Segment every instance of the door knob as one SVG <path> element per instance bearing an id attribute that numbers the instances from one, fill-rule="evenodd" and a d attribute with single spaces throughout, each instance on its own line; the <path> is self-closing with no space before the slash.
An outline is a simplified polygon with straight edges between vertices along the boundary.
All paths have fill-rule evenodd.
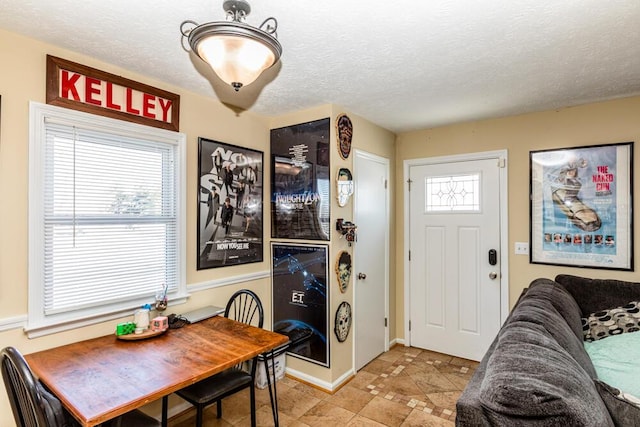
<path id="1" fill-rule="evenodd" d="M 359 275 L 357 276 L 358 280 L 362 280 L 366 279 L 366 274 L 361 272 L 357 274 Z"/>
<path id="2" fill-rule="evenodd" d="M 491 272 L 489 273 L 489 277 L 491 280 L 495 280 L 498 276 L 499 275 L 495 272 Z"/>

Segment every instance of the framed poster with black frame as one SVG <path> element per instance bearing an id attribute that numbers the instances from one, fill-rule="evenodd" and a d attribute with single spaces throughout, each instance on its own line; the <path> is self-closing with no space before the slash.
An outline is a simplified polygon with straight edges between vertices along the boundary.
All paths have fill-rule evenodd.
<path id="1" fill-rule="evenodd" d="M 328 245 L 319 245 L 272 242 L 272 313 L 273 331 L 289 336 L 290 340 L 289 355 L 330 368 L 329 347 L 329 298 Z"/>
<path id="2" fill-rule="evenodd" d="M 319 120 L 271 130 L 270 144 L 271 150 L 271 237 L 278 238 L 330 241 L 330 151 L 329 147 L 330 133 L 330 119 L 326 118 Z"/>
<path id="3" fill-rule="evenodd" d="M 534 151 L 530 151 L 530 259 L 531 263 L 633 271 L 633 220 L 632 216 L 633 172 L 633 142 Z"/>
<path id="4" fill-rule="evenodd" d="M 263 262 L 263 152 L 199 137 L 198 174 L 198 226 L 197 239 L 198 253 L 197 270 L 258 262 Z"/>

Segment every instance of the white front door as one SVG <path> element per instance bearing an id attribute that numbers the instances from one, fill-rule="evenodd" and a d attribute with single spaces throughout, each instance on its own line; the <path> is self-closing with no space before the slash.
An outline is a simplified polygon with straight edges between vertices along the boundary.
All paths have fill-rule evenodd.
<path id="1" fill-rule="evenodd" d="M 409 194 L 410 216 L 410 344 L 414 346 L 474 360 L 480 360 L 497 334 L 501 323 L 501 294 L 500 161 L 496 158 L 418 165 L 409 167 L 410 190 Z"/>
<path id="2" fill-rule="evenodd" d="M 352 273 L 352 282 L 355 287 L 354 293 L 355 368 L 358 370 L 388 349 L 387 297 L 389 262 L 389 219 L 388 160 L 357 150 L 354 156 L 354 180 L 355 184 L 354 203 L 355 216 L 353 221 L 357 226 L 357 241 L 354 245 L 354 263 Z"/>

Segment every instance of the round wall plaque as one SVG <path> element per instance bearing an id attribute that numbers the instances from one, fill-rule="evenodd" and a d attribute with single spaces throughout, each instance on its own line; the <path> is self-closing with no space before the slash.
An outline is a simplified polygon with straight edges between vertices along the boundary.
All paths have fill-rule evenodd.
<path id="1" fill-rule="evenodd" d="M 344 342 L 347 338 L 349 333 L 352 320 L 352 312 L 350 304 L 344 300 L 338 307 L 335 318 L 335 326 L 334 331 L 339 342 Z"/>
<path id="2" fill-rule="evenodd" d="M 352 123 L 349 117 L 345 114 L 342 114 L 337 117 L 336 124 L 338 141 L 338 145 L 340 156 L 345 160 L 348 158 L 351 150 L 352 138 L 353 130 Z"/>

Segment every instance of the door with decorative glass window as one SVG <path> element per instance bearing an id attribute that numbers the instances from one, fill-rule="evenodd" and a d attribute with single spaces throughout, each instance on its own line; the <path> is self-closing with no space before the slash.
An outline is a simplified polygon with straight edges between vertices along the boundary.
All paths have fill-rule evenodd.
<path id="1" fill-rule="evenodd" d="M 480 360 L 497 334 L 501 323 L 500 224 L 500 165 L 497 158 L 416 165 L 409 168 L 410 189 L 409 193 L 410 287 L 410 344 L 414 346 L 474 360 Z"/>

